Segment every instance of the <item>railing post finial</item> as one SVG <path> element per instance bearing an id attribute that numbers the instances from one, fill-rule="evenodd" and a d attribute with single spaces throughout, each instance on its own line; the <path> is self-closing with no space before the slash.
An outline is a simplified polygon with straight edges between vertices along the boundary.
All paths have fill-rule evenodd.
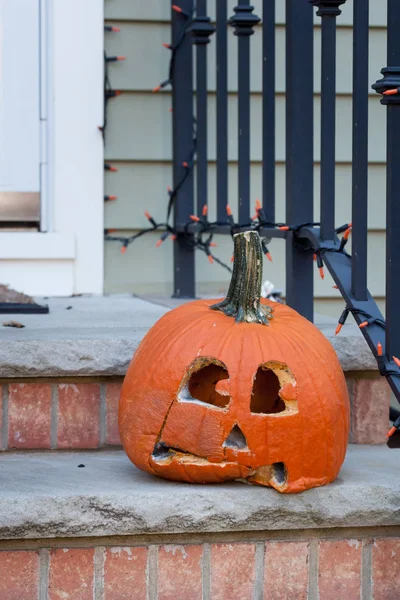
<path id="1" fill-rule="evenodd" d="M 400 67 L 397 66 L 383 67 L 381 70 L 383 77 L 375 82 L 371 87 L 379 94 L 382 94 L 381 104 L 386 105 L 391 105 L 400 104 Z"/>
<path id="2" fill-rule="evenodd" d="M 339 8 L 340 5 L 344 4 L 346 0 L 308 0 L 312 5 L 318 8 L 317 12 L 317 16 L 337 16 L 341 14 L 341 10 Z"/>
<path id="3" fill-rule="evenodd" d="M 210 37 L 215 31 L 215 27 L 211 23 L 209 17 L 205 16 L 196 16 L 193 21 L 188 30 L 192 38 L 193 43 L 197 45 L 207 45 L 210 41 Z"/>
<path id="4" fill-rule="evenodd" d="M 236 14 L 231 17 L 228 22 L 231 26 L 235 27 L 234 35 L 241 36 L 249 36 L 254 34 L 253 27 L 258 24 L 261 20 L 258 16 L 252 13 L 254 6 L 247 4 L 238 4 L 234 9 Z"/>

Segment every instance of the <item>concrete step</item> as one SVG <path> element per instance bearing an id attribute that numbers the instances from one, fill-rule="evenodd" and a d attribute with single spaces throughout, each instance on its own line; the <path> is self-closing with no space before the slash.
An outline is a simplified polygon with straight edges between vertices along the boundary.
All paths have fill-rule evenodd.
<path id="1" fill-rule="evenodd" d="M 0 464 L 0 539 L 101 536 L 134 534 L 181 533 L 258 530 L 303 529 L 318 527 L 356 527 L 400 525 L 399 499 L 400 495 L 400 463 L 398 453 L 383 446 L 350 445 L 344 465 L 336 482 L 301 494 L 283 495 L 269 488 L 238 483 L 201 485 L 172 482 L 152 476 L 137 469 L 122 451 L 39 453 L 9 453 L 2 456 Z"/>
<path id="2" fill-rule="evenodd" d="M 0 599 L 36 600 L 49 597 L 109 600 L 117 598 L 160 599 L 214 598 L 222 600 L 232 597 L 248 600 L 265 597 L 329 598 L 333 589 L 335 598 L 368 598 L 372 597 L 389 598 L 400 598 L 400 587 L 395 556 L 400 553 L 400 464 L 397 453 L 384 447 L 350 446 L 338 480 L 332 484 L 296 495 L 284 496 L 271 489 L 238 483 L 205 485 L 184 484 L 163 480 L 138 471 L 121 451 L 8 453 L 0 458 Z"/>

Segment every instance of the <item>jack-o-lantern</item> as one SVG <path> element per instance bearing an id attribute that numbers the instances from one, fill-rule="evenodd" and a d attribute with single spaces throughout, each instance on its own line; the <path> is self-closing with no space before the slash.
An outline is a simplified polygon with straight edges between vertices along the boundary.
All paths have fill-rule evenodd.
<path id="1" fill-rule="evenodd" d="M 200 483 L 239 480 L 272 487 L 281 492 L 291 493 L 326 484 L 335 479 L 345 457 L 349 428 L 349 398 L 343 373 L 332 346 L 314 325 L 286 305 L 260 300 L 262 256 L 258 232 L 246 232 L 235 235 L 234 264 L 231 285 L 224 301 L 200 300 L 185 304 L 167 313 L 155 324 L 142 341 L 131 363 L 122 388 L 119 410 L 119 428 L 124 449 L 134 464 L 141 469 L 168 479 Z"/>

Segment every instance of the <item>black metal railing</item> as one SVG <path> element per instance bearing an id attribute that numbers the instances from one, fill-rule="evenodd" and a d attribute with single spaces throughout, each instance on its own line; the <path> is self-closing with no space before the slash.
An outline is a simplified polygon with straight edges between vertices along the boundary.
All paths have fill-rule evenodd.
<path id="1" fill-rule="evenodd" d="M 287 0 L 286 5 L 286 222 L 294 228 L 304 223 L 313 223 L 313 11 L 310 3 L 296 0 Z M 313 318 L 313 255 L 305 252 L 295 241 L 295 234 L 293 230 L 288 232 L 286 246 L 286 302 L 312 321 Z"/>
<path id="2" fill-rule="evenodd" d="M 313 254 L 321 268 L 326 265 L 345 301 L 345 308 L 339 322 L 338 331 L 349 314 L 353 315 L 378 363 L 381 374 L 386 376 L 395 395 L 400 400 L 400 341 L 400 316 L 397 304 L 400 298 L 400 203 L 398 199 L 400 183 L 400 3 L 396 0 L 388 0 L 387 67 L 382 69 L 383 77 L 372 86 L 382 97 L 381 103 L 387 106 L 386 277 L 386 323 L 367 288 L 368 136 L 368 95 L 371 84 L 368 73 L 369 16 L 367 0 L 353 2 L 352 179 L 352 223 L 336 228 L 335 216 L 336 20 L 346 0 L 286 0 L 286 224 L 275 223 L 275 0 L 263 0 L 261 17 L 255 15 L 248 0 L 232 6 L 225 0 L 212 0 L 217 9 L 215 34 L 208 19 L 206 0 L 197 1 L 197 14 L 193 0 L 180 0 L 181 13 L 175 8 L 172 12 L 172 44 L 177 41 L 186 19 L 193 19 L 192 32 L 196 47 L 196 118 L 197 212 L 207 203 L 207 43 L 212 38 L 216 46 L 216 154 L 217 222 L 211 223 L 204 219 L 197 223 L 189 220 L 194 208 L 193 175 L 188 177 L 177 193 L 174 225 L 178 240 L 175 252 L 175 296 L 195 296 L 194 236 L 204 232 L 232 234 L 245 228 L 256 229 L 265 237 L 286 239 L 286 302 L 312 321 L 313 315 Z M 252 33 L 262 18 L 262 175 L 263 205 L 255 220 L 250 218 L 250 59 Z M 192 44 L 187 38 L 172 73 L 174 125 L 174 146 L 173 151 L 175 184 L 182 179 L 182 163 L 193 150 Z M 229 196 L 228 183 L 228 81 L 227 72 L 228 38 L 231 31 L 230 24 L 238 40 L 238 220 L 225 213 Z M 314 136 L 313 7 L 320 19 L 321 39 L 321 57 L 320 222 L 314 223 L 313 203 Z M 344 248 L 352 230 L 352 257 Z M 400 418 L 393 425 L 400 427 Z"/>

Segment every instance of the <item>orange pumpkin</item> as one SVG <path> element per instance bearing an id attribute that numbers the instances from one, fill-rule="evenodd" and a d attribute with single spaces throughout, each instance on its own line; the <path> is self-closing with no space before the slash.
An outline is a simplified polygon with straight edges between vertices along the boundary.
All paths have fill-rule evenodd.
<path id="1" fill-rule="evenodd" d="M 349 429 L 349 398 L 343 373 L 332 346 L 314 325 L 287 306 L 260 300 L 262 269 L 262 254 L 258 232 L 246 232 L 235 235 L 235 257 L 232 278 L 227 297 L 224 301 L 200 300 L 185 304 L 167 313 L 155 324 L 142 341 L 132 361 L 124 381 L 119 408 L 119 425 L 122 443 L 131 461 L 142 470 L 170 479 L 201 483 L 239 480 L 272 487 L 281 492 L 291 493 L 326 484 L 336 478 L 345 456 Z"/>

